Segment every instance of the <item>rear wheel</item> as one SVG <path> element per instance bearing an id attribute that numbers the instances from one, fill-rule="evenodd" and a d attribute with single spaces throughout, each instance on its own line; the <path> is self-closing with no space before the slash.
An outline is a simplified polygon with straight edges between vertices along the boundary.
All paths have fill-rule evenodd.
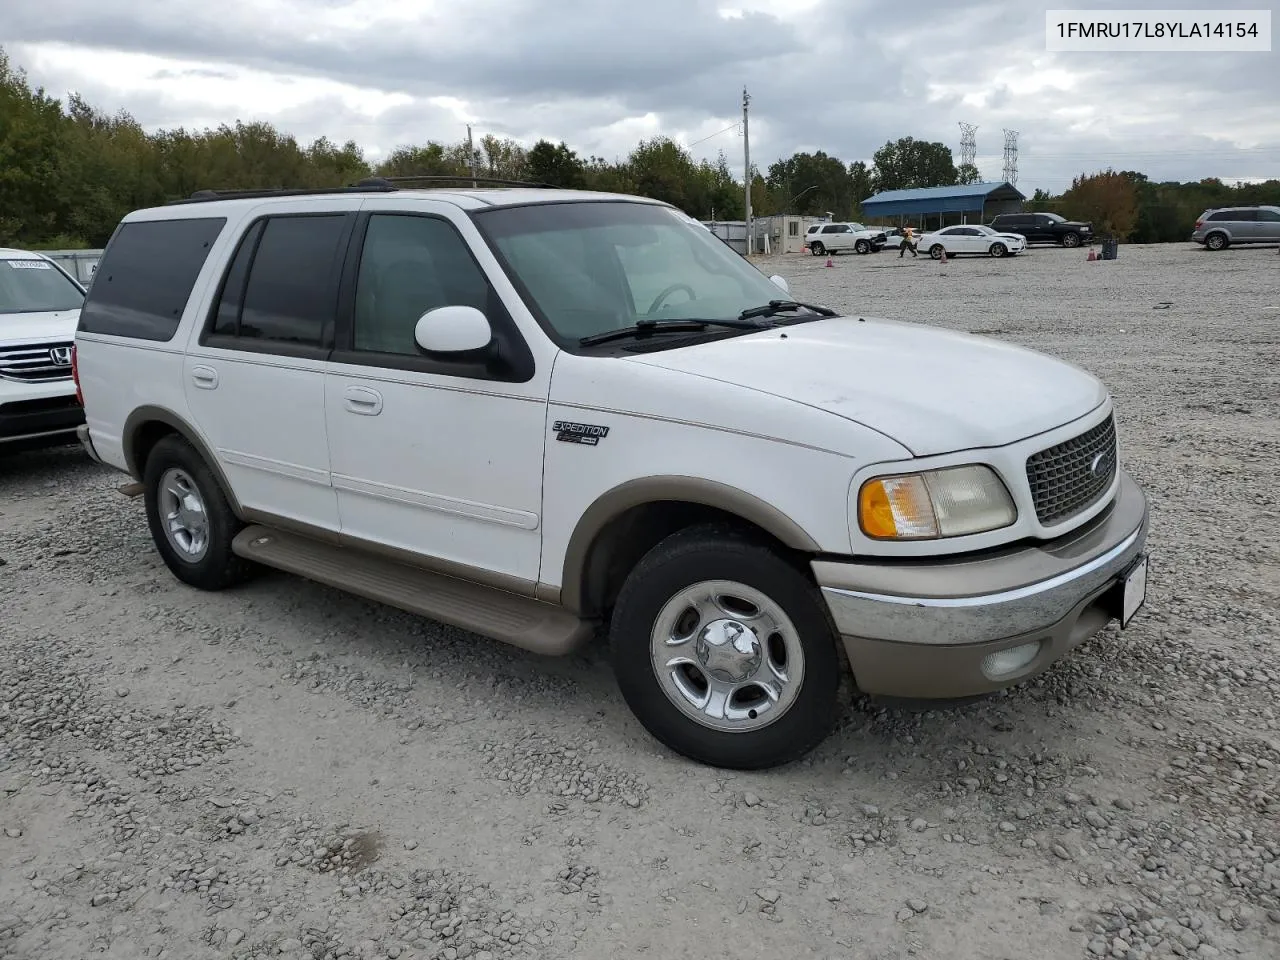
<path id="1" fill-rule="evenodd" d="M 1208 235 L 1205 240 L 1205 245 L 1209 250 L 1218 251 L 1224 249 L 1228 246 L 1228 237 L 1223 233 L 1219 232 L 1215 232 Z"/>
<path id="2" fill-rule="evenodd" d="M 735 769 L 760 769 L 784 764 L 805 755 L 827 736 L 836 721 L 840 668 L 836 636 L 818 591 L 797 568 L 768 547 L 727 526 L 703 526 L 678 532 L 654 547 L 629 575 L 614 607 L 609 638 L 617 681 L 627 703 L 649 733 L 670 748 L 704 764 Z"/>
<path id="3" fill-rule="evenodd" d="M 158 551 L 172 573 L 187 584 L 208 590 L 220 590 L 248 579 L 257 570 L 256 566 L 232 553 L 231 542 L 244 526 L 234 514 L 218 481 L 199 453 L 185 439 L 171 434 L 158 441 L 147 457 L 143 477 L 148 525 Z"/>
<path id="4" fill-rule="evenodd" d="M 813 256 L 822 256 L 825 252 L 825 248 L 822 242 L 815 242 L 810 245 L 811 252 Z"/>

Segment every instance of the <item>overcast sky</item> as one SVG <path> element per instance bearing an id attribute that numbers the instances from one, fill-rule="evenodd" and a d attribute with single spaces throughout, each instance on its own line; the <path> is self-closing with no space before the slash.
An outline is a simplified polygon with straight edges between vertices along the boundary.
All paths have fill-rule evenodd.
<path id="1" fill-rule="evenodd" d="M 356 139 L 373 161 L 401 144 L 463 140 L 466 127 L 531 144 L 541 137 L 566 141 L 581 153 L 622 159 L 640 138 L 665 133 L 708 158 L 724 149 L 736 173 L 742 170 L 741 92 L 750 89 L 752 159 L 760 168 L 797 150 L 824 150 L 846 161 L 869 158 L 886 140 L 906 136 L 946 142 L 959 159 L 960 120 L 977 125 L 978 164 L 985 180 L 1002 178 L 1003 127 L 1019 131 L 1019 188 L 1061 191 L 1077 172 L 1106 168 L 1143 170 L 1155 179 L 1280 178 L 1280 53 L 1045 53 L 1045 7 L 1106 10 L 1107 4 L 1030 0 L 360 0 L 5 0 L 0 39 L 12 61 L 53 94 L 77 91 L 108 112 L 124 108 L 149 129 L 267 120 L 304 141 Z M 1216 5 L 1126 0 L 1124 8 L 1212 7 Z M 1276 21 L 1277 0 L 1247 0 L 1222 6 L 1272 10 Z"/>

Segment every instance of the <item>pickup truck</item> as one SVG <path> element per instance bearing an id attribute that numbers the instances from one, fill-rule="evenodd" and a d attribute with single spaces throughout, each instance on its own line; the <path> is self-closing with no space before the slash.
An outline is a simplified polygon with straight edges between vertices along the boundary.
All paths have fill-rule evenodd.
<path id="1" fill-rule="evenodd" d="M 1057 214 L 1037 212 L 998 215 L 988 225 L 999 232 L 1021 234 L 1029 245 L 1033 243 L 1051 243 L 1070 248 L 1077 247 L 1094 239 L 1093 223 L 1068 220 Z"/>

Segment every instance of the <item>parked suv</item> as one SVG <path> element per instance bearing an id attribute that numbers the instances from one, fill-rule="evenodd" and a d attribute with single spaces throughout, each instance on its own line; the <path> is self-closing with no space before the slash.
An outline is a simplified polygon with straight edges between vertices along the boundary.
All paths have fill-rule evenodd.
<path id="1" fill-rule="evenodd" d="M 29 251 L 0 248 L 0 452 L 76 442 L 76 428 L 84 423 L 84 412 L 77 400 L 72 374 L 72 345 L 85 289 L 48 257 Z"/>
<path id="2" fill-rule="evenodd" d="M 644 198 L 546 189 L 409 190 L 375 179 L 347 189 L 301 195 L 208 195 L 127 216 L 109 241 L 82 314 L 75 350 L 88 421 L 81 434 L 89 454 L 139 480 L 155 547 L 177 579 L 206 590 L 226 589 L 266 565 L 545 654 L 566 654 L 603 627 L 623 697 L 656 739 L 706 764 L 765 768 L 804 755 L 833 728 L 843 661 L 868 692 L 942 698 L 995 690 L 1034 676 L 1116 617 L 1126 624 L 1145 597 L 1147 502 L 1120 464 L 1112 400 L 1099 380 L 1064 361 L 978 337 L 807 306 L 673 207 Z"/>
<path id="3" fill-rule="evenodd" d="M 870 229 L 859 223 L 822 223 L 811 225 L 807 228 L 805 242 L 813 256 L 818 256 L 852 250 L 859 254 L 878 252 L 884 247 L 887 239 L 884 231 L 880 229 Z"/>
<path id="4" fill-rule="evenodd" d="M 1093 238 L 1092 222 L 1070 221 L 1055 213 L 1020 213 L 998 215 L 988 225 L 998 232 L 1021 234 L 1028 243 L 1052 243 L 1071 248 L 1090 242 Z"/>
<path id="5" fill-rule="evenodd" d="M 1214 251 L 1221 250 L 1233 244 L 1268 243 L 1280 243 L 1280 206 L 1253 206 L 1249 207 L 1213 208 L 1205 211 L 1196 221 L 1191 239 Z"/>

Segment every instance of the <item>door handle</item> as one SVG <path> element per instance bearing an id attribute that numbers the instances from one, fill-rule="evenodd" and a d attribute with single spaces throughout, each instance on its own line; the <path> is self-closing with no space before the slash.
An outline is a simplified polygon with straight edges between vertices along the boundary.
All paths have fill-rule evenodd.
<path id="1" fill-rule="evenodd" d="M 192 368 L 191 373 L 192 379 L 196 387 L 203 389 L 215 389 L 218 385 L 218 375 L 216 370 L 208 366 L 200 365 Z"/>
<path id="2" fill-rule="evenodd" d="M 376 416 L 381 412 L 383 405 L 383 398 L 377 391 L 364 387 L 355 386 L 347 388 L 344 392 L 344 403 L 347 410 L 356 414 L 370 416 Z"/>

